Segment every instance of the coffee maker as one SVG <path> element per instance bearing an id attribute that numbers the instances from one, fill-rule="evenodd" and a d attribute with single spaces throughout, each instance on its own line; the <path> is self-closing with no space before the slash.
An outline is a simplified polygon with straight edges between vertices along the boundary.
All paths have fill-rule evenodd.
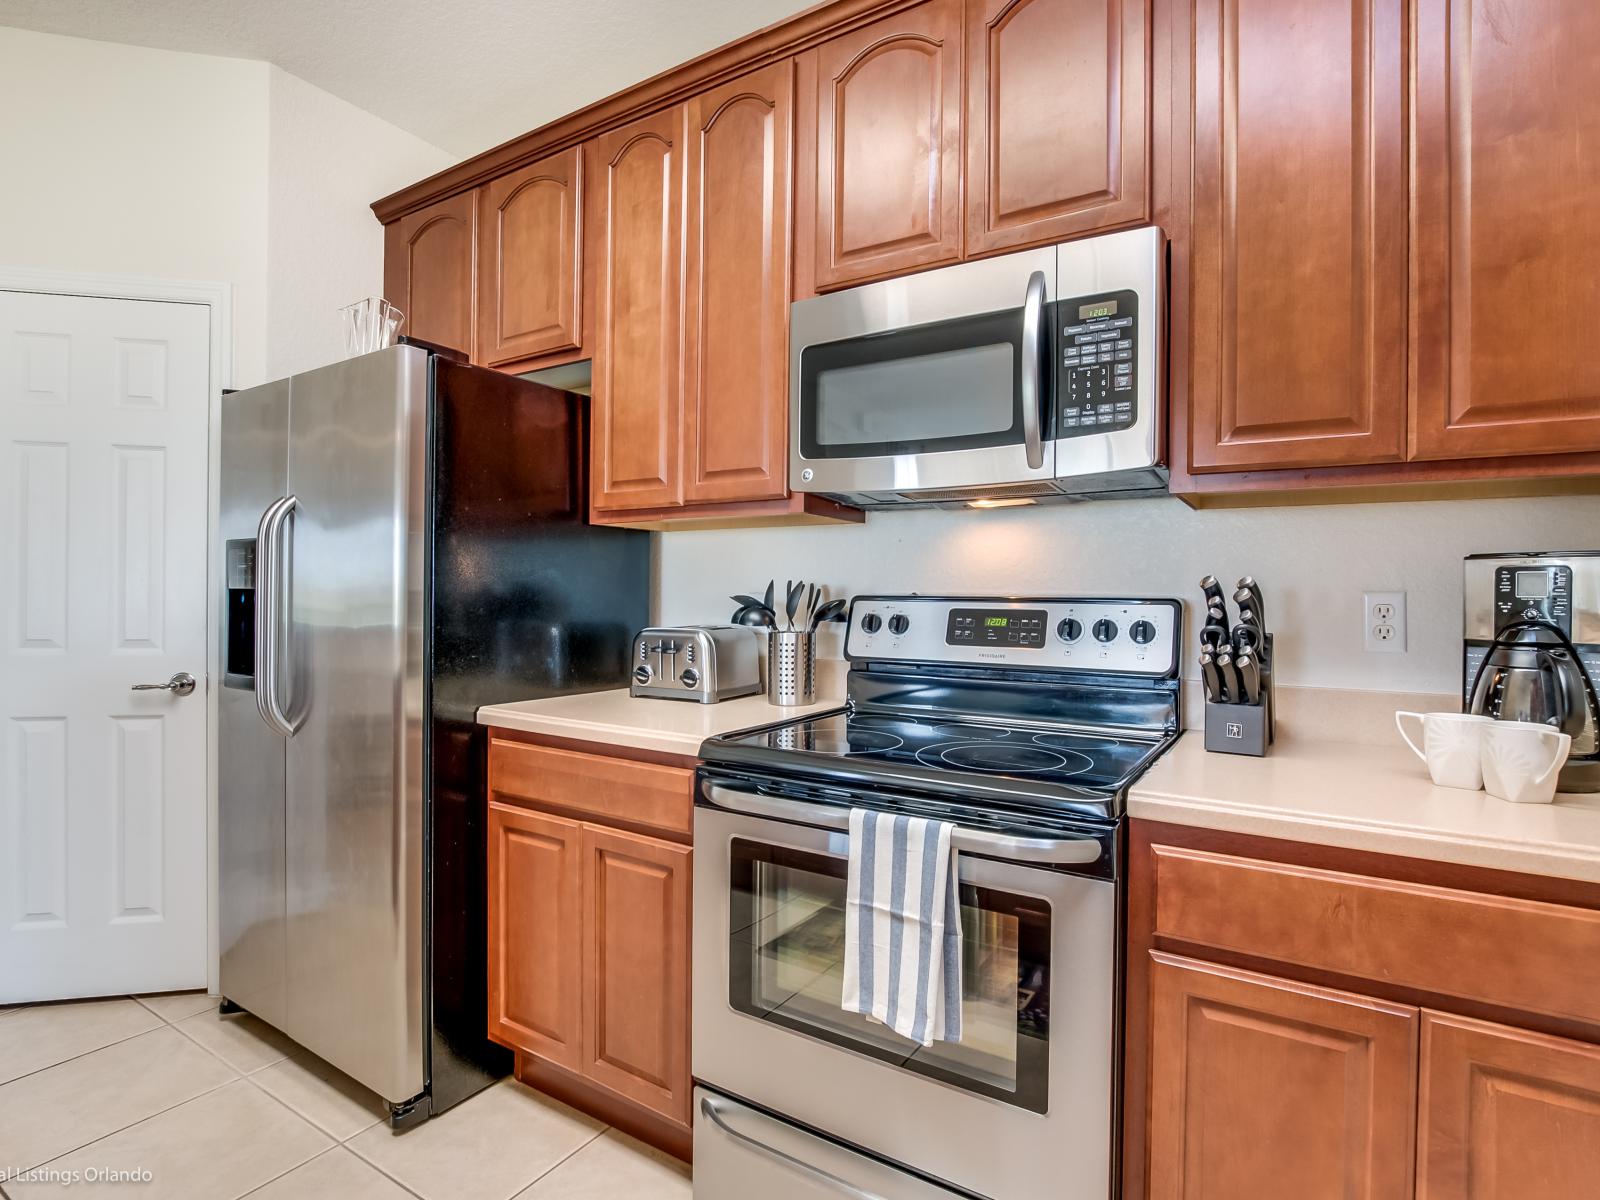
<path id="1" fill-rule="evenodd" d="M 1559 776 L 1558 790 L 1565 792 L 1600 792 L 1600 706 L 1594 681 L 1600 678 L 1600 551 L 1477 554 L 1466 557 L 1464 571 L 1464 711 L 1501 719 L 1548 724 L 1572 735 L 1572 748 Z"/>

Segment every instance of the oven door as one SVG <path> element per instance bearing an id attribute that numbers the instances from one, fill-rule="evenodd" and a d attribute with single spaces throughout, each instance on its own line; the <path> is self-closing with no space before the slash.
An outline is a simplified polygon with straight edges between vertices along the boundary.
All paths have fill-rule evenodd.
<path id="1" fill-rule="evenodd" d="M 791 309 L 791 485 L 799 490 L 843 494 L 1000 486 L 1053 478 L 1055 470 L 1051 425 L 1053 300 L 1056 282 L 1056 250 L 1052 247 L 942 269 L 802 301 Z"/>
<path id="2" fill-rule="evenodd" d="M 704 1084 L 855 1144 L 872 1154 L 995 1200 L 1042 1196 L 1104 1200 L 1110 1193 L 1114 1127 L 1117 909 L 1115 883 L 1062 870 L 960 854 L 963 933 L 963 1040 L 924 1048 L 841 1006 L 848 834 L 717 806 L 697 806 L 693 986 L 693 1074 Z M 730 806 L 771 807 L 773 801 L 718 786 L 707 791 Z M 781 801 L 787 813 L 816 809 L 820 826 L 836 819 L 839 808 Z"/>

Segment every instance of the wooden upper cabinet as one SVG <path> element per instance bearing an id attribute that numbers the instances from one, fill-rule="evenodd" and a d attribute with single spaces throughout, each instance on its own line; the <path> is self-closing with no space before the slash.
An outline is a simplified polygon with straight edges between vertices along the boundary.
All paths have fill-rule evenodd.
<path id="1" fill-rule="evenodd" d="M 681 503 L 681 372 L 682 254 L 685 111 L 680 105 L 599 136 L 591 145 L 594 238 L 589 245 L 598 258 L 593 370 L 592 499 L 597 509 L 651 508 Z"/>
<path id="2" fill-rule="evenodd" d="M 1405 456 L 1407 315 L 1404 0 L 1194 0 L 1192 151 L 1190 467 L 1193 471 L 1396 462 Z"/>
<path id="3" fill-rule="evenodd" d="M 974 254 L 1063 239 L 1148 218 L 1147 161 L 1150 81 L 1146 45 L 1149 0 L 967 0 L 967 94 L 966 252 Z"/>
<path id="4" fill-rule="evenodd" d="M 790 168 L 793 137 L 793 64 L 787 60 L 692 98 L 688 103 L 686 273 L 684 325 L 685 501 L 689 503 L 781 498 L 787 494 L 787 422 Z"/>
<path id="5" fill-rule="evenodd" d="M 385 227 L 385 297 L 405 314 L 402 333 L 468 353 L 475 360 L 475 332 L 476 194 L 469 192 L 444 199 L 403 217 Z"/>
<path id="6" fill-rule="evenodd" d="M 1418 1138 L 1417 1199 L 1430 1200 L 1591 1200 L 1600 1178 L 1600 1047 L 1444 1014 L 1423 1014 L 1421 1068 L 1423 1100 Z"/>
<path id="7" fill-rule="evenodd" d="M 961 118 L 962 0 L 930 0 L 820 45 L 814 50 L 815 88 L 802 98 L 802 119 L 815 127 L 815 177 L 813 194 L 801 193 L 799 218 L 814 222 L 816 288 L 828 289 L 958 259 L 961 254 Z"/>
<path id="8" fill-rule="evenodd" d="M 1296 1200 L 1402 1200 L 1412 1194 L 1418 1016 L 1415 1009 L 1159 953 L 1151 954 L 1151 1036 L 1149 1056 L 1148 1200 L 1209 1200 L 1222 1197 L 1292 1197 Z"/>
<path id="9" fill-rule="evenodd" d="M 488 919 L 489 999 L 488 1032 L 496 1041 L 542 1056 L 571 1069 L 579 1068 L 582 1042 L 580 997 L 582 901 L 580 823 L 490 800 L 488 811 Z"/>
<path id="10" fill-rule="evenodd" d="M 1600 450 L 1600 237 L 1600 93 L 1591 83 L 1600 54 L 1600 7 L 1591 0 L 1416 0 L 1415 9 L 1416 108 L 1413 237 L 1415 394 L 1412 454 L 1423 460 Z"/>
<path id="11" fill-rule="evenodd" d="M 583 1073 L 594 1081 L 673 1120 L 686 1123 L 690 1119 L 689 1004 L 689 913 L 691 849 L 657 839 L 585 824 L 582 829 L 585 924 L 583 958 L 585 989 L 583 1024 Z"/>
<path id="12" fill-rule="evenodd" d="M 583 160 L 581 147 L 573 147 L 494 180 L 480 189 L 478 358 L 487 365 L 499 365 L 582 348 L 582 216 Z"/>

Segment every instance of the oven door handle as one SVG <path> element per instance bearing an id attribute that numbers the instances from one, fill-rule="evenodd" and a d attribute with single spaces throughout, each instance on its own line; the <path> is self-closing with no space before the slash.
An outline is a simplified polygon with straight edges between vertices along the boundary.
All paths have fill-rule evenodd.
<path id="1" fill-rule="evenodd" d="M 1101 845 L 1095 838 L 1029 838 L 971 829 L 956 825 L 952 831 L 951 846 L 956 850 L 1019 863 L 1064 864 L 1090 864 L 1101 858 Z M 704 786 L 705 797 L 715 807 L 752 816 L 783 820 L 818 828 L 848 831 L 850 810 L 761 795 L 709 783 Z"/>
<path id="2" fill-rule="evenodd" d="M 1042 367 L 1044 354 L 1042 345 L 1046 291 L 1046 277 L 1043 271 L 1034 271 L 1028 281 L 1023 309 L 1021 389 L 1022 420 L 1027 467 L 1037 470 L 1043 466 L 1044 456 L 1042 433 L 1043 406 Z"/>
<path id="3" fill-rule="evenodd" d="M 701 1096 L 700 1112 L 723 1133 L 752 1149 L 803 1173 L 856 1200 L 886 1200 L 881 1195 L 861 1188 L 830 1172 L 767 1144 L 748 1134 L 736 1129 L 725 1120 L 721 1109 L 710 1096 Z"/>

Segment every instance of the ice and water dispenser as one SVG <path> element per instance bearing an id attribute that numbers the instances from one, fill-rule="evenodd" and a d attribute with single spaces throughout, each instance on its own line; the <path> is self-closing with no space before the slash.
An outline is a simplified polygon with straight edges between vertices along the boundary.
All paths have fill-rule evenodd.
<path id="1" fill-rule="evenodd" d="M 224 685 L 247 689 L 253 688 L 255 671 L 255 582 L 256 538 L 230 540 L 225 543 L 227 595 Z"/>

